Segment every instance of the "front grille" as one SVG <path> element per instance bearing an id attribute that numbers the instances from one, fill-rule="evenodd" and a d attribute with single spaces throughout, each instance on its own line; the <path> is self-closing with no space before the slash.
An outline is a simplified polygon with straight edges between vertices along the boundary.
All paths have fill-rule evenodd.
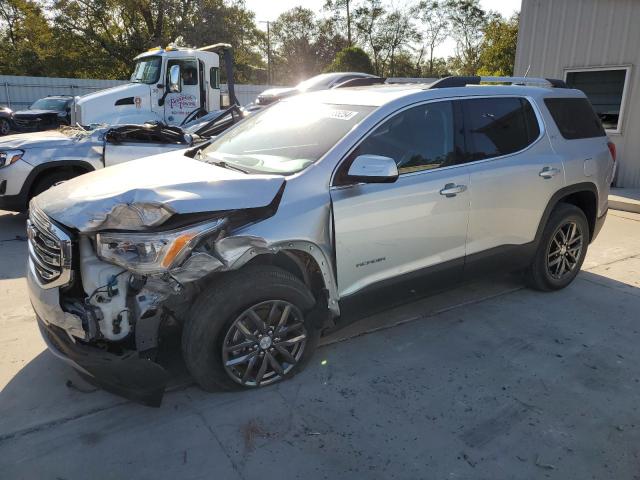
<path id="1" fill-rule="evenodd" d="M 51 288 L 65 285 L 71 281 L 71 259 L 72 245 L 70 236 L 51 222 L 45 214 L 32 204 L 27 222 L 28 246 L 31 265 L 41 285 L 45 288 Z"/>

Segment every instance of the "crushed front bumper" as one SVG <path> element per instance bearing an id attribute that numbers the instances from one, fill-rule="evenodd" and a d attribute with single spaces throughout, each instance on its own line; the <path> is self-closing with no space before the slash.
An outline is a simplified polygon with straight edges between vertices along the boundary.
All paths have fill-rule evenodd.
<path id="1" fill-rule="evenodd" d="M 142 358 L 135 352 L 131 351 L 121 355 L 111 353 L 78 339 L 74 334 L 79 334 L 82 329 L 81 318 L 63 311 L 59 304 L 59 288 L 44 289 L 40 287 L 33 271 L 33 267 L 30 259 L 27 277 L 28 288 L 31 301 L 43 339 L 52 353 L 76 369 L 89 382 L 110 392 L 149 406 L 159 406 L 168 380 L 168 374 L 162 366 L 147 359 Z"/>

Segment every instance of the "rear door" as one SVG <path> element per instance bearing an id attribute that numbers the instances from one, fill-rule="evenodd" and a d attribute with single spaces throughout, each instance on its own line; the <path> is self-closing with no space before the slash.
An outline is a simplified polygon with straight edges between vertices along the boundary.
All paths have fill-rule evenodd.
<path id="1" fill-rule="evenodd" d="M 466 98 L 461 101 L 464 114 L 464 128 L 467 154 L 465 160 L 470 170 L 470 207 L 467 252 L 469 267 L 478 258 L 492 258 L 488 253 L 500 254 L 509 252 L 510 247 L 524 245 L 533 241 L 540 221 L 547 205 L 553 194 L 565 185 L 562 160 L 552 149 L 539 113 L 527 97 L 498 97 Z"/>

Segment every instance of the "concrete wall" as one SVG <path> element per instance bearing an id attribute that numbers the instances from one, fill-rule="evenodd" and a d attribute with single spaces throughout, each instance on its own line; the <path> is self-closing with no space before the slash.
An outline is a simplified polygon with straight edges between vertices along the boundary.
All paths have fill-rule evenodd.
<path id="1" fill-rule="evenodd" d="M 83 95 L 125 83 L 127 81 L 113 80 L 83 79 L 0 75 L 0 105 L 6 105 L 15 110 L 25 109 L 36 100 L 49 95 Z M 241 104 L 245 105 L 254 101 L 258 94 L 271 86 L 263 85 L 236 85 L 236 94 Z M 227 93 L 227 84 L 221 84 L 222 93 Z"/>
<path id="2" fill-rule="evenodd" d="M 640 0 L 522 0 L 519 34 L 515 65 L 515 75 L 523 75 L 529 68 L 529 76 L 551 77 L 564 79 L 568 69 L 577 68 L 615 66 L 628 66 L 629 70 L 621 120 L 620 133 L 608 132 L 617 147 L 619 163 L 616 186 L 640 188 L 640 97 L 637 83 L 640 60 Z"/>

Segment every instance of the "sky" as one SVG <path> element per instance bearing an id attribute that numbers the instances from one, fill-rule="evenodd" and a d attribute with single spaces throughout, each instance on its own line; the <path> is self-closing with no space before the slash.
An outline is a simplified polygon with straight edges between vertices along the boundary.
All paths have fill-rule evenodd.
<path id="1" fill-rule="evenodd" d="M 276 19 L 280 13 L 297 6 L 302 6 L 320 12 L 326 0 L 245 0 L 246 7 L 255 12 L 257 21 L 272 21 Z M 520 9 L 521 0 L 479 0 L 483 9 L 497 11 L 507 18 Z M 451 40 L 448 40 L 435 50 L 437 56 L 447 57 L 453 55 L 455 46 Z M 387 3 L 402 3 L 403 0 L 391 0 Z M 260 28 L 266 29 L 265 24 L 259 23 Z"/>

